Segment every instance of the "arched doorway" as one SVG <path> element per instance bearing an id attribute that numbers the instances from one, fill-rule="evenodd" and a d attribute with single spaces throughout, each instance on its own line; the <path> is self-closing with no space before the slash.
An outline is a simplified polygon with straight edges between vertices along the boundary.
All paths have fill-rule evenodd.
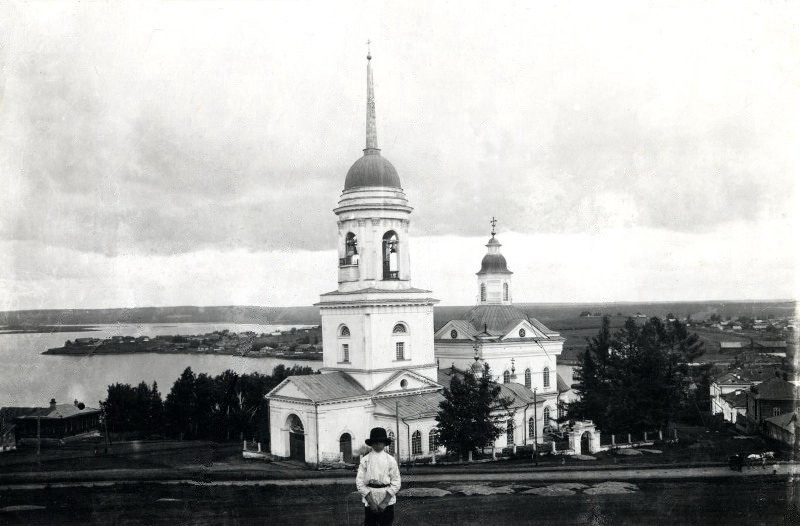
<path id="1" fill-rule="evenodd" d="M 340 451 L 342 454 L 342 460 L 347 463 L 351 463 L 353 459 L 352 456 L 352 438 L 349 433 L 345 433 L 340 436 L 339 443 Z"/>
<path id="2" fill-rule="evenodd" d="M 305 436 L 303 424 L 297 415 L 291 414 L 287 419 L 287 425 L 289 436 L 289 445 L 290 459 L 302 461 L 305 462 Z"/>
<path id="3" fill-rule="evenodd" d="M 583 455 L 591 455 L 591 449 L 590 445 L 592 436 L 590 431 L 586 431 L 581 435 L 580 448 L 580 453 Z"/>

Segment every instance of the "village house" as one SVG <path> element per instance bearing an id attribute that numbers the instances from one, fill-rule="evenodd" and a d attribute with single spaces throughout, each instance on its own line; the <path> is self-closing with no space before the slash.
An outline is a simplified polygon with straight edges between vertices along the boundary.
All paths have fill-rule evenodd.
<path id="1" fill-rule="evenodd" d="M 776 377 L 753 386 L 745 392 L 747 399 L 746 418 L 748 432 L 765 432 L 765 419 L 793 412 L 800 401 L 800 388 L 784 379 Z"/>
<path id="2" fill-rule="evenodd" d="M 798 436 L 797 429 L 798 426 L 797 411 L 794 411 L 765 419 L 765 436 L 781 442 L 793 448 L 797 449 L 798 445 L 796 442 Z"/>
<path id="3" fill-rule="evenodd" d="M 13 418 L 16 445 L 35 444 L 40 437 L 42 445 L 59 445 L 67 442 L 99 435 L 101 410 L 87 407 L 77 401 L 71 404 L 57 404 L 55 399 L 51 399 L 49 406 L 42 408 L 3 408 L 2 411 L 9 415 L 15 413 Z"/>
<path id="4" fill-rule="evenodd" d="M 743 388 L 732 392 L 729 392 L 720 396 L 718 405 L 721 410 L 722 417 L 724 421 L 734 424 L 736 424 L 740 414 L 743 418 L 746 412 L 747 398 Z"/>
<path id="5" fill-rule="evenodd" d="M 766 380 L 776 377 L 781 372 L 775 367 L 765 367 L 763 368 L 749 368 L 745 369 L 741 368 L 723 373 L 712 380 L 710 387 L 710 394 L 712 402 L 712 414 L 732 415 L 732 419 L 725 417 L 725 419 L 736 423 L 736 419 L 732 412 L 733 408 L 728 401 L 724 401 L 722 397 L 728 394 L 748 389 L 752 385 L 756 385 Z"/>

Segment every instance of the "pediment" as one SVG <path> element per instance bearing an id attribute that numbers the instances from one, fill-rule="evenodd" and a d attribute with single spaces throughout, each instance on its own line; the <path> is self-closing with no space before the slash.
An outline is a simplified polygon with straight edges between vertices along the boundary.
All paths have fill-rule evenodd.
<path id="1" fill-rule="evenodd" d="M 270 391 L 267 396 L 279 396 L 300 399 L 310 399 L 310 397 L 304 393 L 293 383 L 287 378 L 280 384 Z"/>
<path id="2" fill-rule="evenodd" d="M 526 320 L 521 320 L 512 326 L 510 330 L 507 330 L 505 335 L 501 339 L 505 340 L 509 339 L 532 338 L 546 339 L 548 337 Z M 520 331 L 524 331 L 524 335 L 520 335 Z"/>
<path id="3" fill-rule="evenodd" d="M 464 320 L 451 320 L 439 329 L 434 335 L 434 339 L 436 339 L 457 342 L 474 341 L 475 337 L 473 336 L 474 330 L 469 323 Z M 456 337 L 452 338 L 454 330 Z"/>
<path id="4" fill-rule="evenodd" d="M 373 390 L 373 395 L 388 394 L 394 394 L 414 391 L 424 389 L 440 388 L 441 386 L 428 378 L 408 370 L 404 370 L 396 373 L 380 385 Z"/>

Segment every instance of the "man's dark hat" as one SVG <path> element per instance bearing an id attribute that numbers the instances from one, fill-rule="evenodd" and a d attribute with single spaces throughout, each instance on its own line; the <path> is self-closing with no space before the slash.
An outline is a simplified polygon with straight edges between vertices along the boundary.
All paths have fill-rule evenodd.
<path id="1" fill-rule="evenodd" d="M 382 442 L 388 446 L 392 443 L 392 439 L 388 437 L 384 428 L 376 427 L 371 429 L 369 438 L 365 440 L 365 443 L 371 447 L 375 442 Z"/>

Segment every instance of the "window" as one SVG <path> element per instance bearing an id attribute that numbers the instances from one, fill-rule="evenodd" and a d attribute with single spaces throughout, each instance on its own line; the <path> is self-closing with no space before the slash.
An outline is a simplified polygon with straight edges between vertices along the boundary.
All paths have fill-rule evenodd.
<path id="1" fill-rule="evenodd" d="M 419 431 L 415 431 L 412 435 L 411 441 L 412 449 L 412 454 L 417 455 L 422 453 L 421 434 Z"/>
<path id="2" fill-rule="evenodd" d="M 404 342 L 396 342 L 396 360 L 403 360 L 405 359 L 404 346 Z"/>
<path id="3" fill-rule="evenodd" d="M 387 449 L 387 451 L 390 455 L 394 455 L 395 453 L 395 436 L 393 431 L 388 431 L 387 435 L 391 442 L 386 449 Z"/>
<path id="4" fill-rule="evenodd" d="M 436 428 L 429 430 L 429 451 L 432 452 L 436 451 L 438 448 L 438 434 Z"/>
<path id="5" fill-rule="evenodd" d="M 559 402 L 557 408 L 557 418 L 560 419 L 564 417 L 565 411 L 564 404 L 563 402 Z"/>
<path id="6" fill-rule="evenodd" d="M 406 379 L 402 379 L 400 383 L 400 387 L 403 389 L 406 389 L 408 385 L 408 381 Z"/>
<path id="7" fill-rule="evenodd" d="M 481 284 L 480 287 L 480 301 L 485 302 L 486 300 L 486 286 L 485 284 Z"/>
<path id="8" fill-rule="evenodd" d="M 340 336 L 343 337 L 348 337 L 350 336 L 350 332 L 348 327 L 346 326 L 342 326 L 340 330 Z"/>
<path id="9" fill-rule="evenodd" d="M 406 327 L 401 323 L 397 323 L 393 328 L 393 334 L 404 334 L 407 332 Z"/>
<path id="10" fill-rule="evenodd" d="M 509 290 L 508 283 L 504 283 L 503 286 L 503 299 L 504 301 L 508 301 L 509 297 Z"/>
<path id="11" fill-rule="evenodd" d="M 525 371 L 524 376 L 525 386 L 530 389 L 532 385 L 531 378 L 531 371 L 528 367 Z"/>
<path id="12" fill-rule="evenodd" d="M 395 280 L 399 279 L 398 257 L 398 237 L 394 231 L 387 231 L 383 237 L 383 280 Z"/>
<path id="13" fill-rule="evenodd" d="M 550 385 L 550 372 L 548 367 L 545 367 L 543 371 L 543 384 L 544 388 L 548 388 Z"/>
<path id="14" fill-rule="evenodd" d="M 456 330 L 452 330 L 451 329 L 450 334 L 451 339 L 455 339 L 458 337 L 458 333 Z"/>
<path id="15" fill-rule="evenodd" d="M 342 362 L 346 362 L 349 363 L 349 344 L 342 344 Z"/>
<path id="16" fill-rule="evenodd" d="M 505 383 L 509 383 L 510 381 L 510 375 L 509 371 L 505 371 L 503 374 L 503 382 Z"/>
<path id="17" fill-rule="evenodd" d="M 518 333 L 520 338 L 524 338 L 526 336 L 526 332 L 524 328 L 520 328 Z"/>
<path id="18" fill-rule="evenodd" d="M 781 413 L 781 411 L 779 407 L 773 407 L 772 414 L 773 418 L 775 416 L 779 416 Z"/>
<path id="19" fill-rule="evenodd" d="M 507 443 L 509 445 L 513 445 L 514 443 L 514 424 L 512 419 L 507 420 L 507 427 L 506 431 Z"/>
<path id="20" fill-rule="evenodd" d="M 358 265 L 358 258 L 357 239 L 355 234 L 349 231 L 345 239 L 345 257 L 340 259 L 340 266 L 351 265 Z"/>
<path id="21" fill-rule="evenodd" d="M 528 422 L 528 428 L 529 438 L 533 438 L 536 436 L 535 421 L 533 417 L 529 417 Z"/>
<path id="22" fill-rule="evenodd" d="M 550 423 L 551 411 L 549 406 L 545 406 L 543 410 L 543 413 L 544 425 L 546 428 L 550 426 Z"/>

